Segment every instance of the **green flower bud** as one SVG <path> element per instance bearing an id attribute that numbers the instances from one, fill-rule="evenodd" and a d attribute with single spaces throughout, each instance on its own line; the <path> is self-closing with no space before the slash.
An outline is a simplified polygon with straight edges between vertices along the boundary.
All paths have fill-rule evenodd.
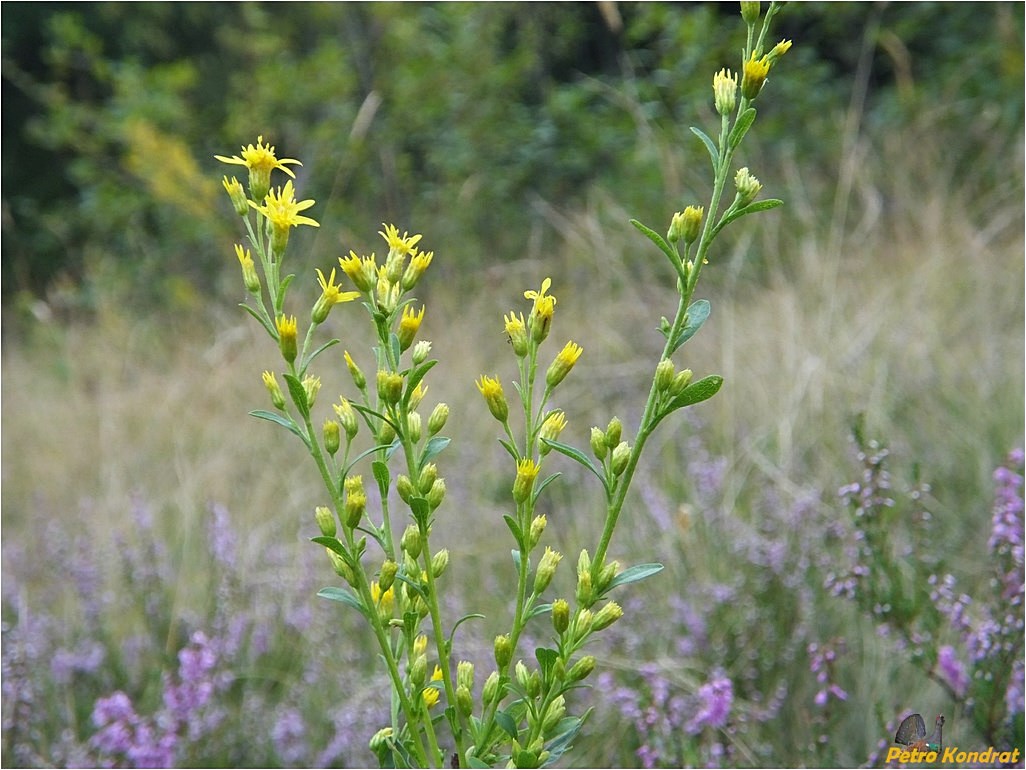
<path id="1" fill-rule="evenodd" d="M 618 562 L 614 560 L 605 565 L 600 572 L 598 579 L 598 593 L 601 594 L 606 590 L 609 584 L 619 572 L 620 566 Z"/>
<path id="2" fill-rule="evenodd" d="M 378 581 L 381 590 L 386 591 L 393 585 L 398 569 L 397 563 L 391 560 L 385 560 L 380 570 Z"/>
<path id="3" fill-rule="evenodd" d="M 400 542 L 401 548 L 405 553 L 415 559 L 419 556 L 422 546 L 422 542 L 420 532 L 416 524 L 410 522 L 403 534 Z"/>
<path id="4" fill-rule="evenodd" d="M 592 581 L 590 572 L 579 573 L 576 592 L 576 597 L 579 604 L 584 607 L 590 607 L 594 602 Z"/>
<path id="5" fill-rule="evenodd" d="M 407 475 L 400 474 L 396 480 L 396 488 L 401 500 L 409 506 L 411 498 L 417 493 L 412 483 Z"/>
<path id="6" fill-rule="evenodd" d="M 352 571 L 341 556 L 330 548 L 325 548 L 333 567 L 335 573 L 347 581 L 351 586 L 354 582 L 354 576 Z"/>
<path id="7" fill-rule="evenodd" d="M 626 441 L 621 441 L 615 448 L 612 453 L 611 468 L 615 476 L 619 476 L 625 470 L 631 455 L 630 447 Z"/>
<path id="8" fill-rule="evenodd" d="M 551 702 L 546 710 L 542 723 L 542 730 L 545 735 L 554 729 L 559 722 L 566 714 L 565 696 L 560 695 Z"/>
<path id="9" fill-rule="evenodd" d="M 280 410 L 284 409 L 285 405 L 285 400 L 282 392 L 273 373 L 269 371 L 263 371 L 262 378 L 265 386 L 269 393 L 273 405 Z"/>
<path id="10" fill-rule="evenodd" d="M 565 428 L 567 424 L 564 412 L 558 410 L 552 412 L 547 416 L 542 425 L 539 434 L 539 439 L 546 439 L 550 441 L 556 441 L 561 433 Z M 539 454 L 544 457 L 551 451 L 551 447 L 543 441 L 539 441 Z"/>
<path id="11" fill-rule="evenodd" d="M 319 377 L 308 375 L 303 379 L 302 383 L 306 397 L 308 408 L 312 408 L 315 402 L 322 384 Z"/>
<path id="12" fill-rule="evenodd" d="M 537 670 L 532 671 L 528 680 L 527 692 L 530 698 L 536 698 L 541 694 L 542 684 L 541 673 Z"/>
<path id="13" fill-rule="evenodd" d="M 553 550 L 547 546 L 535 574 L 534 589 L 535 594 L 541 594 L 550 584 L 558 565 L 562 558 L 562 554 Z"/>
<path id="14" fill-rule="evenodd" d="M 605 444 L 605 434 L 599 427 L 593 427 L 591 430 L 590 442 L 592 450 L 597 459 L 601 461 L 606 457 L 607 452 L 607 448 Z"/>
<path id="15" fill-rule="evenodd" d="M 747 167 L 742 167 L 735 175 L 735 183 L 738 199 L 737 206 L 746 206 L 757 196 L 762 186 L 757 178 L 751 175 Z"/>
<path id="16" fill-rule="evenodd" d="M 461 660 L 457 665 L 457 685 L 464 687 L 469 690 L 473 690 L 474 674 L 474 664 L 469 661 Z"/>
<path id="17" fill-rule="evenodd" d="M 447 549 L 441 549 L 433 555 L 431 562 L 432 575 L 436 578 L 440 578 L 447 568 L 449 561 L 449 553 Z"/>
<path id="18" fill-rule="evenodd" d="M 438 403 L 432 411 L 428 421 L 428 436 L 434 436 L 442 430 L 449 416 L 449 406 L 445 403 Z"/>
<path id="19" fill-rule="evenodd" d="M 242 185 L 234 175 L 230 181 L 225 175 L 223 178 L 223 185 L 232 203 L 234 210 L 240 216 L 246 216 L 249 211 L 249 207 L 248 200 Z"/>
<path id="20" fill-rule="evenodd" d="M 425 496 L 432 510 L 439 507 L 446 493 L 446 486 L 443 478 L 436 479 L 427 495 Z"/>
<path id="21" fill-rule="evenodd" d="M 530 680 L 530 673 L 522 660 L 519 660 L 515 666 L 515 678 L 522 689 L 527 692 Z"/>
<path id="22" fill-rule="evenodd" d="M 688 369 L 684 369 L 675 376 L 669 388 L 669 393 L 673 396 L 679 395 L 687 386 L 690 382 L 693 376 L 692 370 Z"/>
<path id="23" fill-rule="evenodd" d="M 366 387 L 366 379 L 362 371 L 349 354 L 348 351 L 344 351 L 344 357 L 345 361 L 355 385 L 361 391 Z"/>
<path id="24" fill-rule="evenodd" d="M 322 431 L 325 450 L 332 456 L 336 454 L 340 446 L 340 437 L 341 433 L 339 423 L 329 418 L 324 422 Z"/>
<path id="25" fill-rule="evenodd" d="M 569 618 L 570 612 L 568 602 L 564 599 L 558 599 L 553 604 L 551 609 L 553 627 L 557 633 L 561 635 L 566 631 L 569 626 Z"/>
<path id="26" fill-rule="evenodd" d="M 622 608 L 615 602 L 609 602 L 598 611 L 594 616 L 592 627 L 593 632 L 602 630 L 621 618 L 623 614 Z"/>
<path id="27" fill-rule="evenodd" d="M 486 704 L 490 704 L 496 701 L 500 693 L 499 687 L 500 681 L 500 677 L 498 671 L 492 671 L 486 680 L 482 693 L 482 701 Z"/>
<path id="28" fill-rule="evenodd" d="M 596 665 L 596 660 L 594 656 L 586 655 L 576 662 L 571 668 L 567 675 L 567 681 L 571 683 L 583 680 L 592 673 Z"/>
<path id="29" fill-rule="evenodd" d="M 685 244 L 691 244 L 698 238 L 704 214 L 704 207 L 688 205 L 685 209 L 682 215 L 682 231 L 681 235 Z"/>
<path id="30" fill-rule="evenodd" d="M 592 631 L 593 615 L 589 609 L 583 609 L 578 612 L 574 625 L 574 633 L 573 635 L 575 642 L 580 642 Z"/>
<path id="31" fill-rule="evenodd" d="M 465 716 L 469 716 L 473 710 L 473 699 L 470 689 L 464 686 L 458 686 L 456 690 L 456 704 L 460 713 Z"/>
<path id="32" fill-rule="evenodd" d="M 673 363 L 670 359 L 662 359 L 657 366 L 655 377 L 655 382 L 656 386 L 659 391 L 666 391 L 669 387 L 675 374 L 675 367 Z"/>
<path id="33" fill-rule="evenodd" d="M 382 420 L 378 428 L 377 436 L 378 444 L 387 445 L 392 443 L 396 436 L 395 430 L 391 423 L 386 421 Z"/>
<path id="34" fill-rule="evenodd" d="M 344 488 L 346 495 L 344 506 L 346 526 L 351 529 L 357 526 L 365 511 L 367 499 L 364 490 L 361 476 L 353 476 L 346 478 Z"/>
<path id="35" fill-rule="evenodd" d="M 742 0 L 740 3 L 742 17 L 746 24 L 753 24 L 759 19 L 760 13 L 760 2 L 756 1 Z"/>
<path id="36" fill-rule="evenodd" d="M 427 358 L 431 349 L 431 341 L 422 340 L 417 342 L 413 348 L 412 359 L 413 365 L 421 365 Z"/>
<path id="37" fill-rule="evenodd" d="M 529 532 L 528 541 L 528 549 L 531 550 L 536 547 L 547 525 L 547 519 L 545 515 L 537 515 L 532 521 Z"/>
<path id="38" fill-rule="evenodd" d="M 420 441 L 422 429 L 422 419 L 420 414 L 415 411 L 411 411 L 407 416 L 407 432 L 410 439 L 414 444 Z"/>
<path id="39" fill-rule="evenodd" d="M 318 526 L 323 536 L 328 537 L 335 537 L 337 531 L 335 518 L 331 510 L 323 506 L 318 506 L 315 510 L 315 518 Z"/>
<path id="40" fill-rule="evenodd" d="M 713 87 L 714 91 L 714 105 L 718 113 L 722 116 L 730 115 L 736 107 L 737 81 L 737 74 L 727 69 L 721 69 L 714 77 Z"/>
<path id="41" fill-rule="evenodd" d="M 418 482 L 418 486 L 422 494 L 427 494 L 430 490 L 438 477 L 438 471 L 436 463 L 428 463 L 422 468 Z"/>
<path id="42" fill-rule="evenodd" d="M 608 424 L 605 434 L 605 444 L 607 448 L 613 448 L 620 442 L 622 430 L 622 424 L 618 417 L 613 417 Z"/>
<path id="43" fill-rule="evenodd" d="M 384 370 L 379 370 L 377 374 L 377 385 L 379 398 L 386 404 L 391 405 L 397 404 L 402 396 L 403 380 L 402 376 L 398 373 Z"/>
<path id="44" fill-rule="evenodd" d="M 494 654 L 497 665 L 500 670 L 504 670 L 508 666 L 511 661 L 513 653 L 511 639 L 509 635 L 500 635 L 495 638 L 494 645 Z"/>
<path id="45" fill-rule="evenodd" d="M 359 426 L 356 414 L 350 402 L 346 399 L 340 397 L 340 404 L 333 404 L 333 408 L 337 416 L 342 428 L 345 432 L 349 441 L 352 441 L 358 431 Z"/>
<path id="46" fill-rule="evenodd" d="M 369 746 L 372 752 L 378 754 L 387 749 L 390 745 L 390 740 L 393 734 L 393 727 L 386 727 L 377 731 L 370 740 Z"/>
<path id="47" fill-rule="evenodd" d="M 427 656 L 422 654 L 415 657 L 409 671 L 409 676 L 410 682 L 414 689 L 419 689 L 424 685 L 427 675 Z"/>

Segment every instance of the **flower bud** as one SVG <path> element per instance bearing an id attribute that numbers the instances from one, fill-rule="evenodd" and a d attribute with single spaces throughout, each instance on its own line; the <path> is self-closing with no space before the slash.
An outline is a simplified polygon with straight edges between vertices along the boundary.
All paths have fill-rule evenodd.
<path id="1" fill-rule="evenodd" d="M 407 434 L 410 440 L 415 444 L 420 441 L 422 430 L 422 419 L 420 414 L 415 411 L 410 411 L 407 416 Z"/>
<path id="2" fill-rule="evenodd" d="M 528 551 L 536 547 L 547 525 L 547 519 L 545 515 L 537 515 L 532 521 L 529 532 L 528 539 Z"/>
<path id="3" fill-rule="evenodd" d="M 425 496 L 432 510 L 438 508 L 444 498 L 446 491 L 446 486 L 443 478 L 437 478 L 434 482 L 430 490 Z"/>
<path id="4" fill-rule="evenodd" d="M 589 607 L 594 603 L 592 582 L 590 572 L 583 572 L 578 575 L 576 594 L 578 604 L 584 607 Z"/>
<path id="5" fill-rule="evenodd" d="M 438 477 L 438 471 L 436 463 L 427 463 L 421 470 L 420 476 L 418 482 L 418 486 L 421 493 L 426 495 L 429 491 Z"/>
<path id="6" fill-rule="evenodd" d="M 264 371 L 262 375 L 263 382 L 270 395 L 272 403 L 279 410 L 284 409 L 285 405 L 285 401 L 284 396 L 277 382 L 274 374 L 269 371 Z"/>
<path id="7" fill-rule="evenodd" d="M 538 670 L 533 670 L 528 678 L 527 691 L 529 697 L 536 698 L 540 695 L 542 687 L 542 681 L 540 673 Z"/>
<path id="8" fill-rule="evenodd" d="M 324 422 L 322 431 L 324 446 L 329 455 L 334 456 L 340 447 L 340 437 L 341 433 L 339 423 L 329 418 Z"/>
<path id="9" fill-rule="evenodd" d="M 553 626 L 556 632 L 561 635 L 566 631 L 569 626 L 569 603 L 564 599 L 557 599 L 552 605 L 551 613 Z"/>
<path id="10" fill-rule="evenodd" d="M 422 654 L 415 657 L 409 671 L 409 680 L 414 689 L 420 689 L 425 683 L 427 676 L 427 656 Z"/>
<path id="11" fill-rule="evenodd" d="M 530 673 L 526 666 L 522 660 L 517 661 L 514 671 L 517 682 L 524 691 L 527 692 L 530 681 Z"/>
<path id="12" fill-rule="evenodd" d="M 351 250 L 348 257 L 339 257 L 339 263 L 343 271 L 350 279 L 360 292 L 369 293 L 374 287 L 376 275 L 374 256 L 361 258 Z"/>
<path id="13" fill-rule="evenodd" d="M 387 590 L 392 587 L 398 568 L 397 563 L 391 560 L 385 560 L 383 563 L 379 573 L 378 583 L 383 590 Z"/>
<path id="14" fill-rule="evenodd" d="M 335 518 L 331 510 L 323 506 L 318 506 L 315 510 L 315 519 L 319 529 L 324 537 L 335 537 L 337 531 Z"/>
<path id="15" fill-rule="evenodd" d="M 335 573 L 347 581 L 351 586 L 354 582 L 354 576 L 352 571 L 341 556 L 330 548 L 325 548 L 333 567 Z"/>
<path id="16" fill-rule="evenodd" d="M 342 428 L 345 432 L 349 441 L 352 441 L 358 431 L 359 425 L 355 411 L 352 407 L 351 403 L 345 398 L 340 398 L 340 404 L 333 404 L 333 408 L 338 418 Z"/>
<path id="17" fill-rule="evenodd" d="M 714 91 L 714 105 L 718 114 L 726 116 L 732 113 L 736 105 L 737 81 L 737 74 L 722 68 L 714 77 L 713 87 Z"/>
<path id="18" fill-rule="evenodd" d="M 285 361 L 291 364 L 295 361 L 298 354 L 297 343 L 297 322 L 295 316 L 287 318 L 283 315 L 277 318 L 276 324 L 279 337 L 279 347 Z"/>
<path id="19" fill-rule="evenodd" d="M 403 534 L 400 542 L 401 548 L 405 553 L 415 559 L 419 556 L 422 546 L 422 541 L 419 529 L 416 524 L 410 522 Z"/>
<path id="20" fill-rule="evenodd" d="M 386 727 L 377 731 L 370 740 L 369 747 L 373 753 L 378 754 L 387 750 L 390 748 L 393 731 L 393 727 Z"/>
<path id="21" fill-rule="evenodd" d="M 425 313 L 426 307 L 422 306 L 419 313 L 412 310 L 412 305 L 408 304 L 403 307 L 402 314 L 397 335 L 399 340 L 400 347 L 400 351 L 404 351 L 410 347 L 419 329 Z"/>
<path id="22" fill-rule="evenodd" d="M 396 484 L 396 488 L 401 500 L 409 506 L 411 499 L 416 493 L 412 483 L 408 476 L 402 474 L 397 477 Z"/>
<path id="23" fill-rule="evenodd" d="M 575 642 L 580 642 L 592 631 L 593 617 L 592 611 L 584 609 L 579 611 L 575 619 L 573 637 Z"/>
<path id="24" fill-rule="evenodd" d="M 431 349 L 431 342 L 426 340 L 419 341 L 413 346 L 412 361 L 414 365 L 421 365 L 427 358 Z"/>
<path id="25" fill-rule="evenodd" d="M 623 473 L 626 468 L 631 455 L 630 447 L 626 441 L 621 441 L 613 450 L 611 462 L 611 468 L 614 475 L 618 476 Z"/>
<path id="26" fill-rule="evenodd" d="M 757 196 L 762 186 L 757 178 L 751 175 L 747 167 L 742 167 L 735 175 L 735 184 L 737 191 L 739 206 L 746 206 Z"/>
<path id="27" fill-rule="evenodd" d="M 508 666 L 512 658 L 513 652 L 510 635 L 498 635 L 494 641 L 494 656 L 498 667 L 501 671 Z"/>
<path id="28" fill-rule="evenodd" d="M 401 281 L 402 291 L 408 291 L 414 287 L 429 266 L 433 258 L 433 252 L 417 252 L 412 256 L 411 261 L 404 271 Z"/>
<path id="29" fill-rule="evenodd" d="M 500 693 L 499 687 L 500 681 L 500 677 L 498 671 L 494 671 L 489 674 L 482 691 L 482 700 L 484 704 L 490 704 L 496 701 Z"/>
<path id="30" fill-rule="evenodd" d="M 562 554 L 553 550 L 547 546 L 535 574 L 534 589 L 535 594 L 541 594 L 550 584 L 558 565 L 562 558 Z"/>
<path id="31" fill-rule="evenodd" d="M 261 283 L 249 250 L 243 250 L 242 245 L 236 244 L 235 249 L 238 258 L 242 269 L 244 284 L 248 292 L 256 296 L 261 293 Z"/>
<path id="32" fill-rule="evenodd" d="M 609 602 L 598 611 L 594 616 L 591 630 L 594 632 L 599 631 L 607 627 L 622 617 L 623 611 L 621 607 L 615 602 Z"/>
<path id="33" fill-rule="evenodd" d="M 384 445 L 388 445 L 392 443 L 396 436 L 395 430 L 392 424 L 388 421 L 382 420 L 379 425 L 376 438 L 379 444 Z"/>
<path id="34" fill-rule="evenodd" d="M 620 442 L 622 430 L 622 424 L 618 417 L 613 417 L 610 421 L 605 432 L 604 439 L 606 447 L 611 449 L 616 446 Z"/>
<path id="35" fill-rule="evenodd" d="M 668 229 L 666 239 L 669 243 L 674 244 L 681 240 L 681 238 L 683 231 L 683 212 L 677 212 L 672 215 L 670 227 Z"/>
<path id="36" fill-rule="evenodd" d="M 673 363 L 670 359 L 662 359 L 657 366 L 655 377 L 655 382 L 657 390 L 662 391 L 666 391 L 669 387 L 675 374 L 675 367 Z"/>
<path id="37" fill-rule="evenodd" d="M 605 444 L 605 434 L 599 427 L 593 427 L 591 430 L 590 442 L 592 450 L 598 460 L 603 461 L 607 453 L 607 448 Z"/>
<path id="38" fill-rule="evenodd" d="M 688 205 L 685 209 L 682 215 L 682 231 L 681 235 L 683 240 L 686 245 L 693 243 L 699 235 L 704 214 L 704 207 Z"/>
<path id="39" fill-rule="evenodd" d="M 315 402 L 322 384 L 320 378 L 312 375 L 307 375 L 302 382 L 306 398 L 308 408 L 312 408 Z"/>
<path id="40" fill-rule="evenodd" d="M 528 353 L 529 342 L 527 330 L 522 313 L 518 315 L 511 311 L 508 316 L 504 316 L 505 330 L 515 354 L 519 358 L 523 358 Z"/>
<path id="41" fill-rule="evenodd" d="M 508 417 L 508 404 L 504 395 L 501 384 L 498 379 L 482 375 L 476 384 L 479 390 L 482 394 L 493 417 L 501 423 L 505 423 Z"/>
<path id="42" fill-rule="evenodd" d="M 753 51 L 749 60 L 744 61 L 741 84 L 741 92 L 743 97 L 749 100 L 755 99 L 760 92 L 766 80 L 771 63 L 766 55 L 757 60 Z"/>
<path id="43" fill-rule="evenodd" d="M 424 382 L 419 382 L 410 395 L 408 408 L 412 410 L 418 408 L 427 391 L 427 386 L 422 383 Z"/>
<path id="44" fill-rule="evenodd" d="M 767 59 L 771 65 L 788 51 L 792 46 L 792 41 L 788 40 L 781 40 L 767 55 Z"/>
<path id="45" fill-rule="evenodd" d="M 403 379 L 401 375 L 395 372 L 380 369 L 377 373 L 377 382 L 378 394 L 383 403 L 390 405 L 394 405 L 398 403 L 402 395 Z"/>
<path id="46" fill-rule="evenodd" d="M 558 410 L 550 413 L 543 422 L 539 434 L 539 438 L 551 441 L 555 441 L 566 427 L 567 423 L 564 412 Z M 540 455 L 544 457 L 551 451 L 551 447 L 543 441 L 539 441 L 539 445 L 538 450 Z"/>
<path id="47" fill-rule="evenodd" d="M 344 357 L 345 361 L 355 385 L 357 389 L 362 391 L 366 385 L 366 379 L 362 371 L 351 357 L 348 351 L 344 351 Z"/>
<path id="48" fill-rule="evenodd" d="M 428 436 L 434 436 L 442 430 L 449 416 L 449 407 L 445 402 L 436 404 L 429 417 L 428 424 Z"/>
<path id="49" fill-rule="evenodd" d="M 760 2 L 756 1 L 742 0 L 740 3 L 742 17 L 746 24 L 753 24 L 759 19 L 760 11 Z"/>
<path id="50" fill-rule="evenodd" d="M 568 341 L 564 347 L 553 361 L 546 373 L 546 383 L 548 388 L 555 388 L 569 373 L 583 352 L 583 348 L 572 341 Z"/>
<path id="51" fill-rule="evenodd" d="M 428 640 L 426 635 L 421 634 L 414 638 L 412 658 L 415 658 L 426 654 Z"/>
<path id="52" fill-rule="evenodd" d="M 223 179 L 223 186 L 228 194 L 236 213 L 240 216 L 246 216 L 249 210 L 249 204 L 244 190 L 242 185 L 234 175 L 229 182 L 226 175 Z"/>
<path id="53" fill-rule="evenodd" d="M 568 683 L 573 683 L 584 679 L 591 674 L 596 665 L 596 660 L 594 656 L 590 655 L 586 655 L 576 662 L 571 668 L 567 675 L 567 679 Z"/>
<path id="54" fill-rule="evenodd" d="M 684 369 L 675 376 L 669 388 L 669 393 L 673 396 L 679 395 L 690 382 L 693 375 L 692 369 Z"/>
<path id="55" fill-rule="evenodd" d="M 521 504 L 528 500 L 533 490 L 533 485 L 540 468 L 531 458 L 525 458 L 517 463 L 517 473 L 512 492 L 516 503 Z"/>
<path id="56" fill-rule="evenodd" d="M 364 490 L 361 475 L 346 477 L 344 484 L 344 490 L 346 495 L 344 506 L 346 526 L 351 529 L 357 526 L 365 511 L 367 499 Z"/>
<path id="57" fill-rule="evenodd" d="M 470 689 L 464 686 L 458 686 L 456 689 L 456 704 L 460 713 L 465 716 L 469 716 L 473 710 L 473 699 Z"/>
<path id="58" fill-rule="evenodd" d="M 551 702 L 546 710 L 542 723 L 542 730 L 545 735 L 553 730 L 566 713 L 565 697 L 560 695 Z"/>
<path id="59" fill-rule="evenodd" d="M 432 574 L 435 579 L 440 578 L 447 568 L 449 561 L 449 553 L 447 549 L 441 549 L 432 556 L 431 565 Z"/>
<path id="60" fill-rule="evenodd" d="M 620 570 L 620 566 L 618 562 L 614 560 L 606 564 L 599 573 L 598 580 L 598 593 L 601 594 L 606 591 L 609 584 L 616 576 Z"/>

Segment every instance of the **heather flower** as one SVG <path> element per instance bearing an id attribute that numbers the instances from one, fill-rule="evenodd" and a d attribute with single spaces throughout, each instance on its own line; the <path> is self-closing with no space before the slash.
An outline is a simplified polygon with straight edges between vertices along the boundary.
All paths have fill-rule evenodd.
<path id="1" fill-rule="evenodd" d="M 706 727 L 717 729 L 723 728 L 727 722 L 733 702 L 733 688 L 731 680 L 722 674 L 716 674 L 714 678 L 700 687 L 697 694 L 698 700 L 698 711 L 687 724 L 686 729 L 690 734 L 696 734 L 700 732 Z"/>
<path id="2" fill-rule="evenodd" d="M 964 696 L 970 681 L 963 665 L 957 656 L 953 647 L 949 645 L 944 645 L 938 650 L 937 667 L 940 674 L 947 682 L 958 697 Z"/>

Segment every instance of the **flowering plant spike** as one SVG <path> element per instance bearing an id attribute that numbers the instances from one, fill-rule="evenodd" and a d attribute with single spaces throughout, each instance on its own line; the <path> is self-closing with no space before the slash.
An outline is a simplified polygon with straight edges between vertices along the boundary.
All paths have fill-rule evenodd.
<path id="1" fill-rule="evenodd" d="M 558 440 L 572 414 L 554 403 L 588 344 L 564 339 L 542 351 L 557 328 L 552 278 L 546 277 L 501 319 L 517 366 L 514 400 L 507 397 L 501 377 L 483 373 L 475 383 L 501 432 L 500 442 L 510 455 L 509 511 L 503 518 L 512 536 L 516 583 L 510 590 L 511 618 L 495 639 L 492 671 L 478 671 L 454 649 L 454 630 L 465 620 L 483 617 L 470 610 L 455 622 L 443 614 L 450 560 L 461 558 L 458 550 L 439 547 L 432 537 L 432 523 L 446 515 L 445 450 L 452 440 L 442 434 L 453 405 L 432 404 L 426 421 L 419 410 L 434 366 L 430 341 L 418 339 L 427 308 L 411 294 L 431 266 L 435 252 L 422 250 L 422 237 L 383 223 L 384 256 L 349 254 L 337 258 L 347 289 L 325 265 L 297 285 L 314 300 L 308 313 L 286 308 L 295 275 L 282 275 L 293 227 L 320 225 L 305 214 L 316 202 L 298 199 L 291 158 L 282 158 L 260 137 L 237 156 L 215 156 L 219 161 L 249 169 L 248 189 L 234 177 L 222 180 L 234 213 L 243 220 L 249 244 L 234 246 L 249 299 L 241 306 L 258 321 L 278 348 L 282 363 L 262 373 L 270 408 L 250 412 L 299 437 L 323 481 L 322 500 L 312 515 L 320 534 L 311 540 L 325 551 L 337 582 L 318 593 L 362 614 L 375 642 L 390 689 L 391 722 L 367 738 L 383 766 L 487 766 L 538 767 L 553 763 L 569 750 L 587 715 L 578 716 L 581 686 L 602 661 L 582 651 L 592 637 L 620 620 L 625 610 L 611 598 L 612 591 L 658 573 L 661 564 L 622 565 L 609 557 L 616 528 L 646 443 L 659 423 L 676 411 L 713 397 L 723 384 L 718 374 L 696 378 L 673 359 L 710 316 L 710 302 L 693 296 L 717 235 L 735 219 L 780 205 L 780 200 L 758 198 L 762 185 L 747 167 L 735 168 L 734 154 L 757 118 L 753 102 L 763 95 L 770 71 L 791 45 L 786 41 L 765 52 L 765 40 L 779 5 L 774 1 L 762 15 L 757 3 L 741 3 L 748 38 L 736 70 L 721 69 L 713 77 L 713 103 L 721 122 L 715 140 L 698 128 L 691 129 L 708 151 L 713 171 L 710 197 L 703 205 L 689 204 L 671 216 L 666 237 L 633 219 L 632 223 L 668 260 L 679 294 L 676 312 L 660 326 L 664 341 L 638 426 L 632 431 L 614 415 L 605 428 L 592 427 L 589 453 Z M 556 452 L 580 464 L 597 477 L 604 493 L 603 523 L 597 541 L 580 544 L 573 594 L 549 596 L 565 557 L 545 534 L 547 518 L 537 512 L 539 499 L 558 474 L 541 474 Z M 312 367 L 329 364 L 325 353 L 340 340 L 316 341 L 335 306 L 356 301 L 368 312 L 374 333 L 368 358 L 352 347 L 333 362 L 347 368 L 352 388 L 332 399 L 330 410 L 317 403 L 321 382 Z M 552 643 L 529 652 L 521 648 L 528 624 Z M 289 176 L 282 186 L 271 185 L 274 170 Z M 721 205 L 729 182 L 736 188 L 732 202 Z M 393 510 L 393 486 L 403 510 Z"/>

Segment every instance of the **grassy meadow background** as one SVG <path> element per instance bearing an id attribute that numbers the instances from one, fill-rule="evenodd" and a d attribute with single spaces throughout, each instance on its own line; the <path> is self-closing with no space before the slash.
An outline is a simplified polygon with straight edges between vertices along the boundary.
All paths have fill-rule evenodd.
<path id="1" fill-rule="evenodd" d="M 315 298 L 314 267 L 330 268 L 343 253 L 381 251 L 380 222 L 419 233 L 436 258 L 417 292 L 428 306 L 421 334 L 438 358 L 425 403 L 448 402 L 451 445 L 438 460 L 448 489 L 433 541 L 451 549 L 449 622 L 469 611 L 488 618 L 463 625 L 455 641 L 484 677 L 515 574 L 504 524 L 512 475 L 494 423 L 473 382 L 483 372 L 510 383 L 516 370 L 501 318 L 548 275 L 558 300 L 553 339 L 578 341 L 585 353 L 557 396 L 571 424 L 560 440 L 586 448 L 590 429 L 618 414 L 633 434 L 661 344 L 658 317 L 673 311 L 675 290 L 660 253 L 627 223 L 632 216 L 660 231 L 685 204 L 707 202 L 708 158 L 686 126 L 712 127 L 711 74 L 735 63 L 744 30 L 733 5 L 491 5 L 177 4 L 64 6 L 42 3 L 4 8 L 2 472 L 3 765 L 91 765 L 103 761 L 94 720 L 97 700 L 124 691 L 141 726 L 172 725 L 176 740 L 130 762 L 190 766 L 362 766 L 374 761 L 366 742 L 388 719 L 385 679 L 356 613 L 313 595 L 337 580 L 312 538 L 320 479 L 292 436 L 245 413 L 268 405 L 259 372 L 278 365 L 278 352 L 237 304 L 245 298 L 231 246 L 239 237 L 213 153 L 232 155 L 261 134 L 284 156 L 304 161 L 296 186 L 322 227 L 295 232 L 289 251 L 296 313 Z M 661 426 L 650 442 L 612 548 L 621 563 L 663 562 L 659 576 L 619 590 L 627 615 L 590 648 L 601 663 L 576 703 L 596 708 L 567 763 L 584 766 L 876 766 L 903 713 L 946 714 L 945 743 L 986 749 L 963 699 L 956 699 L 873 620 L 826 585 L 846 568 L 853 519 L 837 491 L 863 476 L 852 439 L 853 424 L 888 448 L 893 497 L 930 485 L 889 523 L 914 573 L 952 574 L 977 614 L 992 601 L 991 529 L 996 470 L 1024 440 L 1023 8 L 1020 4 L 790 4 L 772 37 L 795 39 L 758 101 L 759 117 L 740 158 L 785 207 L 737 222 L 717 243 L 697 294 L 710 300 L 713 314 L 676 363 L 726 380 L 719 395 Z M 548 538 L 569 556 L 598 540 L 600 494 L 575 464 L 550 457 L 563 477 L 547 491 Z M 347 304 L 333 310 L 328 327 L 368 370 L 366 314 Z M 339 352 L 322 356 L 320 409 L 353 390 Z M 730 713 L 717 727 L 695 727 L 711 683 L 730 680 Z M 958 628 L 939 628 L 927 648 L 949 643 L 969 665 Z M 565 567 L 554 586 L 573 590 Z M 816 697 L 831 683 L 846 696 Z M 915 526 L 929 512 L 925 540 Z"/>

